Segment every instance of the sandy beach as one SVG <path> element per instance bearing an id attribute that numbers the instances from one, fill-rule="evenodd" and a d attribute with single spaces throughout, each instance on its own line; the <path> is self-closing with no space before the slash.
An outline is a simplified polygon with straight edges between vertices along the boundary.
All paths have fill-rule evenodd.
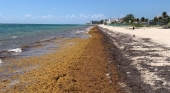
<path id="1" fill-rule="evenodd" d="M 96 93 L 100 92 L 105 93 L 120 93 L 124 90 L 121 90 L 121 84 L 119 76 L 117 71 L 117 67 L 112 64 L 113 58 L 110 54 L 109 52 L 109 48 L 111 48 L 109 44 L 104 37 L 97 29 L 97 27 L 90 29 L 89 35 L 90 34 L 91 34 L 91 38 L 76 38 L 70 39 L 65 41 L 55 53 L 45 54 L 39 57 L 34 57 L 17 59 L 13 59 L 13 61 L 18 61 L 17 63 L 9 64 L 9 69 L 11 71 L 16 71 L 10 68 L 12 66 L 20 67 L 22 71 L 25 71 L 23 73 L 19 73 L 13 76 L 10 80 L 5 80 L 7 79 L 1 80 L 0 87 L 1 92 L 9 92 L 30 93 L 40 93 L 44 92 L 49 93 L 91 93 L 93 92 Z"/>
<path id="2" fill-rule="evenodd" d="M 0 11 L 0 93 L 170 93 L 170 0 L 121 0 L 72 0 L 1 0 L 0 5 L 1 6 Z"/>
<path id="3" fill-rule="evenodd" d="M 144 93 L 170 93 L 170 81 L 169 77 L 170 73 L 170 41 L 169 43 L 170 37 L 170 30 L 168 29 L 152 28 L 148 28 L 146 27 L 133 30 L 128 27 L 115 27 L 109 26 L 99 25 L 101 31 L 103 31 L 110 39 L 113 44 L 120 50 L 118 54 L 122 57 L 122 59 L 118 65 L 120 69 L 119 72 L 126 74 L 127 80 L 123 80 L 127 84 L 130 82 L 137 85 L 142 87 L 143 90 L 145 90 Z M 130 87 L 128 88 L 132 90 L 133 90 L 134 86 Z"/>
<path id="4" fill-rule="evenodd" d="M 170 34 L 167 29 L 149 28 L 145 28 L 130 30 L 126 27 L 115 27 L 100 25 L 93 28 L 91 28 L 88 33 L 91 35 L 89 38 L 76 38 L 68 39 L 64 40 L 63 44 L 60 44 L 59 49 L 52 53 L 34 57 L 14 59 L 9 59 L 15 61 L 7 66 L 8 70 L 12 72 L 16 72 L 16 74 L 9 79 L 2 79 L 0 82 L 0 91 L 6 93 L 6 92 L 35 93 L 49 92 L 58 93 L 110 93 L 170 93 L 170 81 L 169 77 L 170 71 L 169 65 L 170 67 L 170 51 L 168 39 L 168 34 Z M 21 68 L 16 71 L 13 67 Z M 2 71 L 6 69 L 0 69 Z"/>
<path id="5" fill-rule="evenodd" d="M 129 29 L 131 27 L 115 27 L 109 26 L 99 25 L 102 27 L 106 28 L 110 30 L 117 31 L 122 33 L 134 35 L 141 38 L 148 38 L 155 42 L 166 46 L 166 47 L 170 47 L 170 42 L 168 40 L 170 39 L 169 35 L 170 37 L 170 29 L 162 29 L 159 27 L 146 27 L 136 28 L 135 30 Z"/>

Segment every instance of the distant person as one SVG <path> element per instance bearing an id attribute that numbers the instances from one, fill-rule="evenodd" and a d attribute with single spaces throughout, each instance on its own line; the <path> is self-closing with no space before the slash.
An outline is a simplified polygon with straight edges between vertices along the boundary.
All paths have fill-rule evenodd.
<path id="1" fill-rule="evenodd" d="M 134 26 L 133 29 L 134 31 Z"/>

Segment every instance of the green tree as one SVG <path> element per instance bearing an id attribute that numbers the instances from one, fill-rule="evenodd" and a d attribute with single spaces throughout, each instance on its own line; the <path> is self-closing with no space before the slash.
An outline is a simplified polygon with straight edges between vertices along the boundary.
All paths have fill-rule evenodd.
<path id="1" fill-rule="evenodd" d="M 98 23 L 103 24 L 103 20 L 99 20 L 101 21 Z"/>
<path id="2" fill-rule="evenodd" d="M 141 22 L 145 22 L 145 18 L 143 16 L 141 19 Z"/>
<path id="3" fill-rule="evenodd" d="M 167 18 L 168 16 L 167 12 L 163 11 L 165 12 L 162 12 L 162 16 L 163 18 Z"/>
<path id="4" fill-rule="evenodd" d="M 161 22 L 165 19 L 161 16 L 158 17 L 159 22 Z"/>
<path id="5" fill-rule="evenodd" d="M 156 22 L 158 22 L 158 18 L 156 17 L 154 17 L 153 21 Z"/>
<path id="6" fill-rule="evenodd" d="M 134 19 L 135 18 L 133 14 L 129 14 L 127 15 L 123 18 L 124 22 L 130 23 L 128 22 L 133 23 Z"/>
<path id="7" fill-rule="evenodd" d="M 170 28 L 170 21 L 167 25 L 168 28 Z"/>
<path id="8" fill-rule="evenodd" d="M 170 17 L 168 17 L 167 20 L 168 24 L 170 21 Z"/>
<path id="9" fill-rule="evenodd" d="M 167 12 L 162 12 L 162 17 L 164 18 L 160 21 L 166 24 L 168 24 L 169 20 L 169 16 L 168 16 Z"/>
<path id="10" fill-rule="evenodd" d="M 139 18 L 137 18 L 136 21 L 139 22 Z"/>
<path id="11" fill-rule="evenodd" d="M 145 18 L 145 22 L 148 22 L 148 18 Z"/>

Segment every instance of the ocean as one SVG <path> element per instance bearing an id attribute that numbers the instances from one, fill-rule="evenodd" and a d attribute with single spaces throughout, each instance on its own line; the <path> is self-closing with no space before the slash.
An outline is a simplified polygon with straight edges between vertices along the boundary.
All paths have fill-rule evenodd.
<path id="1" fill-rule="evenodd" d="M 50 42 L 54 40 L 59 40 L 62 38 L 70 38 L 79 37 L 84 38 L 88 37 L 85 31 L 90 27 L 86 25 L 68 24 L 0 24 L 0 60 L 2 64 L 2 59 L 11 57 L 22 56 L 26 56 L 24 57 L 31 56 L 36 56 L 44 53 L 48 51 L 50 49 L 48 48 L 53 48 L 57 47 L 57 46 Z M 38 48 L 34 48 L 37 46 L 42 46 Z"/>

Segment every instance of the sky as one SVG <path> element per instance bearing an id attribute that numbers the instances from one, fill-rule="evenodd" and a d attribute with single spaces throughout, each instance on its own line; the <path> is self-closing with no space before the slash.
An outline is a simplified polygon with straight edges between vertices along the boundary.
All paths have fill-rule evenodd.
<path id="1" fill-rule="evenodd" d="M 137 18 L 146 17 L 144 18 L 152 19 L 156 16 L 161 16 L 162 12 L 167 12 L 170 16 L 170 0 L 0 0 L 0 23 L 24 23 L 33 24 L 31 23 L 40 24 L 84 24 L 89 22 L 92 20 L 99 20 L 113 18 L 118 18 L 126 16 L 128 14 L 132 14 Z"/>

